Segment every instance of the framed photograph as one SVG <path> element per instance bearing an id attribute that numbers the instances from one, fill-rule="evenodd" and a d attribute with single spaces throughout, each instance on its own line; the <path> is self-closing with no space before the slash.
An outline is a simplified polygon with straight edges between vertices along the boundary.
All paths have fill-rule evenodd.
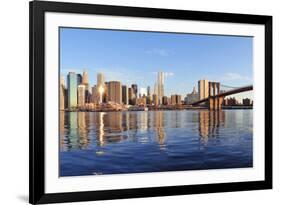
<path id="1" fill-rule="evenodd" d="M 37 1 L 32 1 L 30 5 L 30 203 L 35 204 L 175 195 L 265 189 L 272 188 L 272 16 L 145 8 Z"/>

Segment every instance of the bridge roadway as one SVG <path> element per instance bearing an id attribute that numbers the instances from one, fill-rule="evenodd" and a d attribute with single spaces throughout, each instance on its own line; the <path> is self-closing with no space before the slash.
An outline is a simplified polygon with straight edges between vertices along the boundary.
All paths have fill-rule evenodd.
<path id="1" fill-rule="evenodd" d="M 230 90 L 229 91 L 220 93 L 216 95 L 210 97 L 216 98 L 223 97 L 225 97 L 226 96 L 235 94 L 248 91 L 253 90 L 253 85 L 250 85 L 242 87 L 236 89 Z M 206 102 L 209 100 L 209 97 L 208 97 L 192 103 L 188 105 L 197 105 L 201 103 Z"/>

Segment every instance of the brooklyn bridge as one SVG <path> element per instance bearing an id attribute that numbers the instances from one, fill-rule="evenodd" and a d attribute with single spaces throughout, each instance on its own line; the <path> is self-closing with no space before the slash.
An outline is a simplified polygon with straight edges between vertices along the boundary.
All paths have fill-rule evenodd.
<path id="1" fill-rule="evenodd" d="M 241 87 L 233 87 L 225 85 L 222 85 L 218 82 L 209 82 L 208 90 L 209 96 L 206 98 L 201 99 L 197 101 L 190 103 L 189 105 L 195 106 L 198 105 L 205 103 L 211 111 L 212 110 L 218 110 L 222 109 L 222 107 L 223 101 L 226 96 L 232 95 L 244 92 L 253 90 L 253 85 L 248 85 Z"/>

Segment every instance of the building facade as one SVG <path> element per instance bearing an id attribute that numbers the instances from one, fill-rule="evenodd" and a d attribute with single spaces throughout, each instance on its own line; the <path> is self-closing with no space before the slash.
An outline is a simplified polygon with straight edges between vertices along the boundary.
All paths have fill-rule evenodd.
<path id="1" fill-rule="evenodd" d="M 86 86 L 84 84 L 80 84 L 79 86 L 78 84 L 78 90 L 77 88 L 78 92 L 78 108 L 84 108 L 86 100 L 86 94 L 85 96 L 86 92 L 85 93 L 86 89 Z"/>
<path id="2" fill-rule="evenodd" d="M 73 72 L 69 72 L 67 76 L 67 80 L 68 96 L 68 108 L 71 109 L 76 108 L 77 106 L 77 87 L 80 79 L 77 78 L 80 76 Z"/>
<path id="3" fill-rule="evenodd" d="M 199 100 L 199 98 L 200 100 L 199 93 L 197 93 L 195 88 L 194 86 L 192 93 L 186 95 L 185 102 L 186 104 L 190 104 Z"/>
<path id="4" fill-rule="evenodd" d="M 117 81 L 109 81 L 111 82 L 107 82 L 107 102 L 114 102 L 120 104 L 122 103 L 122 93 L 121 82 Z"/>
<path id="5" fill-rule="evenodd" d="M 162 72 L 158 72 L 158 78 L 157 85 L 158 83 L 157 88 L 157 94 L 159 102 L 159 104 L 162 104 L 162 100 L 164 95 L 164 73 Z"/>
<path id="6" fill-rule="evenodd" d="M 67 108 L 67 91 L 64 78 L 62 76 L 60 79 L 60 110 L 65 110 L 63 109 Z"/>
<path id="7" fill-rule="evenodd" d="M 105 100 L 107 93 L 107 86 L 105 84 L 105 79 L 103 74 L 102 73 L 98 73 L 97 76 L 97 92 L 96 96 L 98 99 L 98 103 L 102 103 L 106 101 Z"/>
<path id="8" fill-rule="evenodd" d="M 157 94 L 153 94 L 153 98 L 152 102 L 153 100 L 153 105 L 156 106 L 160 105 L 159 104 L 159 102 Z"/>
<path id="9" fill-rule="evenodd" d="M 128 89 L 126 85 L 122 85 L 122 102 L 124 105 L 128 105 L 129 100 L 128 95 Z"/>
<path id="10" fill-rule="evenodd" d="M 248 98 L 246 98 L 242 100 L 242 104 L 246 106 L 250 106 L 252 104 L 250 99 Z"/>
<path id="11" fill-rule="evenodd" d="M 171 104 L 174 105 L 181 105 L 182 104 L 181 99 L 181 95 L 174 94 L 176 95 L 171 95 Z"/>
<path id="12" fill-rule="evenodd" d="M 198 82 L 198 86 L 199 100 L 204 99 L 209 97 L 209 81 L 204 79 L 205 80 L 199 80 Z"/>

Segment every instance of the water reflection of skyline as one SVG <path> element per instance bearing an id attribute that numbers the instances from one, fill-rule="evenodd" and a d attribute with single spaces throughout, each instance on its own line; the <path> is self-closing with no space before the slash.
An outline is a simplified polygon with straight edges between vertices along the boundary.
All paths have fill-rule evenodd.
<path id="1" fill-rule="evenodd" d="M 99 147 L 105 146 L 107 144 L 116 143 L 128 140 L 134 142 L 145 143 L 155 140 L 161 148 L 165 148 L 166 133 L 165 128 L 167 127 L 177 129 L 185 127 L 186 115 L 179 111 L 175 112 L 165 111 L 154 111 L 152 112 L 73 112 L 60 112 L 60 145 L 61 151 L 66 151 L 78 149 L 88 149 L 90 144 L 94 143 Z M 205 143 L 209 137 L 218 136 L 220 126 L 225 124 L 225 111 L 215 111 L 201 110 L 197 112 L 190 112 L 190 121 L 192 121 L 198 125 L 198 137 Z M 151 137 L 151 133 L 155 134 Z"/>
<path id="2" fill-rule="evenodd" d="M 219 136 L 219 130 L 222 125 L 224 126 L 225 122 L 225 111 L 214 111 L 200 110 L 202 111 L 198 112 L 198 126 L 199 134 L 201 138 L 202 141 L 204 141 L 208 140 L 208 137 L 212 137 Z"/>

